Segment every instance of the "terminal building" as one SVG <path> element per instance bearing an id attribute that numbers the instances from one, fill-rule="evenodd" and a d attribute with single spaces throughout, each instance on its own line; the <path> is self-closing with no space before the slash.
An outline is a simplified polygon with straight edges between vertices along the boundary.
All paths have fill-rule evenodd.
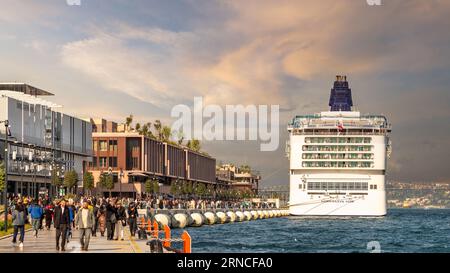
<path id="1" fill-rule="evenodd" d="M 113 175 L 114 187 L 111 191 L 112 196 L 135 196 L 145 193 L 145 182 L 150 179 L 159 181 L 161 193 L 170 193 L 170 186 L 173 181 L 185 181 L 216 185 L 215 165 L 216 167 L 216 159 L 204 154 L 193 151 L 185 147 L 177 146 L 163 142 L 141 135 L 137 132 L 128 130 L 122 125 L 102 119 L 92 119 L 93 129 L 92 135 L 94 156 L 88 170 L 93 174 L 96 187 L 95 192 L 99 194 L 109 195 L 109 190 L 100 187 L 99 182 L 102 174 Z"/>
<path id="2" fill-rule="evenodd" d="M 35 197 L 46 194 L 55 194 L 56 189 L 51 183 L 51 171 L 54 167 L 61 179 L 65 171 L 75 170 L 79 177 L 78 188 L 80 192 L 82 185 L 82 175 L 92 157 L 92 126 L 90 122 L 62 113 L 62 107 L 47 100 L 53 94 L 27 84 L 19 83 L 0 83 L 0 122 L 8 120 L 9 124 L 9 132 L 6 132 L 4 124 L 0 124 L 0 161 L 5 161 L 5 133 L 9 134 L 7 143 L 9 155 L 8 160 L 8 178 L 7 189 L 9 194 L 16 194 L 27 195 Z"/>

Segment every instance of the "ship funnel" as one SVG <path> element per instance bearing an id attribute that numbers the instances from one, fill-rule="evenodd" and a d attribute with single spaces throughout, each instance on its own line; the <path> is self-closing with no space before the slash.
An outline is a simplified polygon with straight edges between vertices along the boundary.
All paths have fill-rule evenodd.
<path id="1" fill-rule="evenodd" d="M 331 90 L 330 99 L 329 101 L 330 111 L 352 111 L 353 102 L 352 101 L 351 89 L 349 87 L 346 76 L 337 75 L 336 80 L 332 89 Z"/>

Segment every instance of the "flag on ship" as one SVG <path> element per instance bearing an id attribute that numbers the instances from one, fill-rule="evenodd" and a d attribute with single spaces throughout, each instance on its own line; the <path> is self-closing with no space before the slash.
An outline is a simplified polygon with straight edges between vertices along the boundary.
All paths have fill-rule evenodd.
<path id="1" fill-rule="evenodd" d="M 343 132 L 344 131 L 344 127 L 342 121 L 340 122 L 339 123 L 337 127 L 338 127 L 339 132 Z"/>

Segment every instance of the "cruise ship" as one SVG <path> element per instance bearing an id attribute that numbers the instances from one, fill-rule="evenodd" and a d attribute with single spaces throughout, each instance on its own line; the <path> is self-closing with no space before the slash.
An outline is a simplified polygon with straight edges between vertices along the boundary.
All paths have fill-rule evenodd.
<path id="1" fill-rule="evenodd" d="M 316 114 L 295 116 L 288 126 L 290 137 L 286 146 L 290 164 L 290 193 L 289 206 L 291 215 L 332 216 L 385 216 L 387 211 L 385 181 L 387 160 L 390 156 L 391 150 L 391 142 L 389 138 L 391 126 L 386 117 L 381 115 L 363 115 L 359 112 L 353 110 L 352 94 L 346 76 L 337 76 L 331 91 L 329 102 L 330 110 Z"/>

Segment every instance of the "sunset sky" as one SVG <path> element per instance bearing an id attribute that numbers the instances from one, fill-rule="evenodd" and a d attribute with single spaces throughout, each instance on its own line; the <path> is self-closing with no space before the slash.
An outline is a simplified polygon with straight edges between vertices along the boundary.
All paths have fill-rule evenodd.
<path id="1" fill-rule="evenodd" d="M 0 0 L 0 81 L 25 82 L 56 94 L 50 100 L 64 106 L 64 111 L 82 117 L 102 117 L 119 122 L 132 112 L 139 123 L 160 119 L 167 124 L 171 124 L 170 111 L 177 103 L 192 105 L 194 96 L 203 96 L 206 104 L 280 105 L 280 148 L 275 152 L 260 152 L 258 142 L 241 141 L 203 142 L 203 149 L 220 161 L 249 164 L 262 173 L 264 184 L 288 184 L 288 160 L 284 155 L 287 122 L 294 116 L 327 110 L 329 93 L 336 74 L 347 75 L 352 90 L 354 104 L 362 113 L 385 114 L 393 125 L 393 155 L 389 164 L 388 179 L 410 181 L 450 181 L 449 155 L 450 151 L 450 0 L 383 0 L 381 6 L 368 6 L 365 0 L 280 1 L 256 0 L 227 1 L 199 0 L 174 1 L 124 0 L 81 0 L 81 6 L 68 6 L 65 0 Z"/>

